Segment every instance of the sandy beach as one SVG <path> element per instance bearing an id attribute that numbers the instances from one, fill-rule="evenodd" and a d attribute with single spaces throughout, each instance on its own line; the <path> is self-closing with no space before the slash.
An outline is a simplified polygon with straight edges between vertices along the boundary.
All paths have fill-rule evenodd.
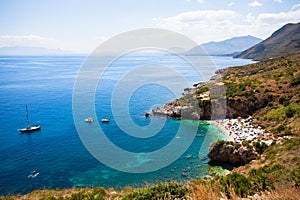
<path id="1" fill-rule="evenodd" d="M 237 119 L 230 119 L 216 120 L 215 123 L 221 129 L 228 135 L 228 140 L 236 142 L 241 143 L 244 141 L 257 141 L 264 142 L 268 145 L 270 145 L 274 139 L 269 132 L 266 131 L 266 130 L 259 126 L 254 126 L 252 122 L 253 122 L 252 118 L 250 117 L 246 119 L 239 118 Z"/>

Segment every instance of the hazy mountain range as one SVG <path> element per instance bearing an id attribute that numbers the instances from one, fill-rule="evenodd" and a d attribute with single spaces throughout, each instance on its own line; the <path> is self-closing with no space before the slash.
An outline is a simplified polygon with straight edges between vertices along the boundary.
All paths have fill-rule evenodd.
<path id="1" fill-rule="evenodd" d="M 194 55 L 203 54 L 203 50 L 209 55 L 228 55 L 236 53 L 239 53 L 245 50 L 262 41 L 262 39 L 248 35 L 249 36 L 245 36 L 235 37 L 221 41 L 217 42 L 211 41 L 213 42 L 204 43 L 186 52 L 187 55 Z"/>
<path id="2" fill-rule="evenodd" d="M 14 46 L 12 47 L 1 47 L 0 50 L 0 55 L 9 55 L 7 56 L 15 55 L 25 56 L 42 55 L 69 55 L 73 53 L 59 49 L 51 49 L 40 47 L 19 46 Z"/>

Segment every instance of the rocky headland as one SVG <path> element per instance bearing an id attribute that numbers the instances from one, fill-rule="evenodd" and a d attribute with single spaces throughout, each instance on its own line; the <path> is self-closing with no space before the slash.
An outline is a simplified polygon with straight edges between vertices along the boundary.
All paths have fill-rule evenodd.
<path id="1" fill-rule="evenodd" d="M 216 75 L 208 82 L 195 84 L 192 88 L 185 89 L 185 95 L 180 98 L 164 104 L 162 107 L 152 110 L 153 115 L 162 115 L 178 119 L 209 120 L 216 120 L 223 129 L 233 140 L 222 143 L 213 143 L 210 148 L 209 153 L 209 158 L 213 161 L 232 164 L 236 166 L 244 165 L 260 157 L 266 147 L 277 142 L 299 136 L 300 131 L 299 122 L 300 104 L 300 70 L 299 66 L 300 58 L 300 54 L 287 57 L 283 57 L 239 67 L 232 67 L 216 71 Z M 245 120 L 251 118 L 251 124 L 246 123 Z"/>
<path id="2" fill-rule="evenodd" d="M 267 146 L 264 142 L 254 142 L 252 143 L 248 141 L 244 141 L 242 144 L 238 143 L 235 143 L 231 141 L 222 141 L 224 140 L 217 142 L 210 145 L 208 156 L 210 158 L 211 162 L 224 163 L 229 163 L 235 166 L 241 166 L 246 164 L 258 158 L 260 154 L 262 154 L 264 150 Z"/>

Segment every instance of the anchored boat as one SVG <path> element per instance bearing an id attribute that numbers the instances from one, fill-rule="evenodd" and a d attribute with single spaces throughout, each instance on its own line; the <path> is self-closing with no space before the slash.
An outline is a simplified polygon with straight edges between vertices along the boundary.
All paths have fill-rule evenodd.
<path id="1" fill-rule="evenodd" d="M 38 130 L 40 130 L 41 126 L 39 125 L 35 125 L 31 126 L 29 121 L 28 112 L 28 108 L 26 104 L 26 112 L 27 126 L 26 128 L 18 129 L 19 132 L 23 133 L 28 132 L 32 132 Z"/>

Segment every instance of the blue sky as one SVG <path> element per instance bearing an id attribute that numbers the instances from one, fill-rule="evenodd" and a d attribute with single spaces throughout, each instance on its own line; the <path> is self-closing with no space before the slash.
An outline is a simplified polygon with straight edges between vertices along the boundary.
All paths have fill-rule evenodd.
<path id="1" fill-rule="evenodd" d="M 0 47 L 7 46 L 39 46 L 49 48 L 57 48 L 79 52 L 86 53 L 90 52 L 102 42 L 106 39 L 120 33 L 140 28 L 162 28 L 176 31 L 184 34 L 199 43 L 223 40 L 234 36 L 251 35 L 264 39 L 277 29 L 287 23 L 291 23 L 300 22 L 300 2 L 296 0 L 97 0 L 46 0 L 42 1 L 34 0 L 0 0 Z"/>

